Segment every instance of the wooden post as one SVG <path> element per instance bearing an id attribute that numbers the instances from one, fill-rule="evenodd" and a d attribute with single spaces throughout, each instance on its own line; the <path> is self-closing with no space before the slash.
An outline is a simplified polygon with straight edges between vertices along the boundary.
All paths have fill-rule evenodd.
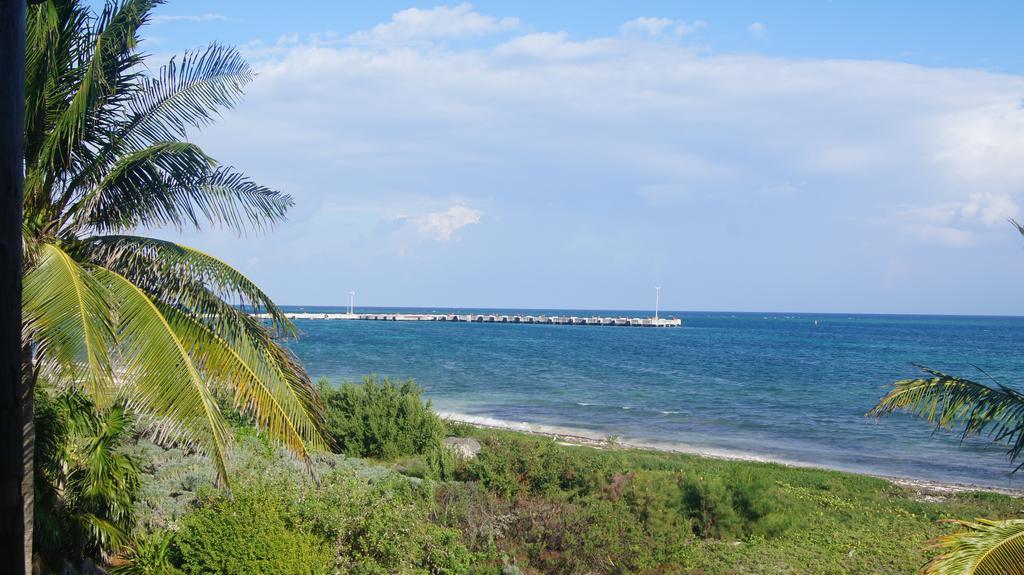
<path id="1" fill-rule="evenodd" d="M 23 495 L 27 453 L 23 434 L 25 418 L 20 368 L 22 351 L 20 335 L 21 331 L 22 209 L 25 18 L 26 0 L 0 0 L 0 573 L 26 575 L 31 572 L 31 540 L 27 538 L 25 503 Z"/>

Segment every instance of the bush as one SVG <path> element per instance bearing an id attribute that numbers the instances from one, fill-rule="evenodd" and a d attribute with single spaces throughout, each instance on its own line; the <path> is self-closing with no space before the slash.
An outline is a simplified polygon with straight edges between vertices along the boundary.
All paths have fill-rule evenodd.
<path id="1" fill-rule="evenodd" d="M 707 539 L 735 539 L 758 535 L 766 537 L 776 537 L 788 528 L 784 515 L 779 512 L 775 494 L 771 493 L 770 484 L 747 469 L 738 468 L 727 474 L 716 476 L 699 476 L 693 473 L 687 474 L 681 483 L 682 499 L 682 513 L 690 519 L 694 534 Z"/>
<path id="2" fill-rule="evenodd" d="M 523 492 L 538 494 L 564 494 L 568 496 L 586 495 L 595 492 L 604 482 L 608 471 L 604 459 L 593 456 L 589 449 L 581 447 L 568 448 L 557 445 L 553 440 L 507 436 L 502 438 L 488 437 L 483 440 L 483 448 L 475 459 L 468 462 L 460 474 L 462 479 L 478 480 L 490 490 L 506 497 L 512 497 Z"/>
<path id="3" fill-rule="evenodd" d="M 121 556 L 121 563 L 112 567 L 109 571 L 110 575 L 180 575 L 181 571 L 175 567 L 172 549 L 172 533 L 163 531 L 137 534 L 133 543 Z"/>
<path id="4" fill-rule="evenodd" d="M 452 450 L 442 445 L 428 450 L 424 455 L 426 470 L 425 476 L 430 479 L 445 481 L 449 481 L 455 479 L 460 463 Z"/>
<path id="5" fill-rule="evenodd" d="M 174 543 L 177 565 L 185 574 L 260 575 L 325 575 L 333 572 L 333 560 L 323 539 L 310 533 L 292 528 L 286 519 L 283 502 L 268 489 L 248 488 L 235 493 L 234 498 L 218 496 L 184 517 Z"/>
<path id="6" fill-rule="evenodd" d="M 348 474 L 334 473 L 323 478 L 322 486 L 295 502 L 294 515 L 298 522 L 332 542 L 338 567 L 342 572 L 356 574 L 428 573 L 439 575 L 460 575 L 468 573 L 472 558 L 457 531 L 439 526 L 430 521 L 430 511 L 433 505 L 432 487 L 428 482 L 416 483 L 397 475 L 391 475 L 369 484 Z"/>
<path id="7" fill-rule="evenodd" d="M 444 421 L 433 412 L 429 401 L 424 403 L 421 397 L 423 390 L 411 380 L 397 385 L 388 379 L 379 380 L 375 375 L 365 377 L 362 385 L 347 383 L 336 389 L 331 386 L 325 378 L 318 384 L 327 409 L 327 428 L 339 451 L 353 456 L 389 459 L 412 455 L 420 455 L 442 446 L 446 428 Z"/>

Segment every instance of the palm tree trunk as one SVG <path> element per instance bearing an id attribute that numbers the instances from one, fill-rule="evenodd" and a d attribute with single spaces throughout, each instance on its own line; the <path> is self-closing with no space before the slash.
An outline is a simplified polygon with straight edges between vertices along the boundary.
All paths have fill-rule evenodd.
<path id="1" fill-rule="evenodd" d="M 31 568 L 31 526 L 31 516 L 25 517 L 24 478 L 31 478 L 31 460 L 25 458 L 24 414 L 26 396 L 20 371 L 22 358 L 21 329 L 22 216 L 24 75 L 25 0 L 0 0 L 0 79 L 0 155 L 0 572 L 16 575 L 27 575 Z"/>

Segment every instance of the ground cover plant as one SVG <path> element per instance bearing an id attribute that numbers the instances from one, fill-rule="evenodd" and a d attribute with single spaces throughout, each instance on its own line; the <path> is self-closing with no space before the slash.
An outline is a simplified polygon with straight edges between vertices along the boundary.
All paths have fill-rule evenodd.
<path id="1" fill-rule="evenodd" d="M 273 536 L 308 550 L 307 573 L 326 567 L 342 573 L 549 574 L 702 573 L 914 573 L 931 558 L 921 543 L 956 530 L 942 520 L 960 517 L 1020 517 L 1024 511 L 1024 500 L 988 492 L 940 494 L 899 487 L 884 479 L 822 470 L 631 449 L 609 444 L 604 449 L 562 444 L 546 437 L 439 422 L 443 432 L 418 453 L 368 459 L 324 453 L 314 455 L 314 480 L 303 472 L 303 467 L 261 433 L 243 423 L 236 425 L 230 472 L 235 489 L 234 500 L 211 487 L 213 476 L 200 455 L 160 448 L 143 440 L 130 448 L 144 470 L 135 514 L 142 541 L 162 541 L 165 561 L 190 572 L 229 572 L 212 563 L 217 547 L 230 545 L 238 530 L 248 532 L 251 541 Z M 451 458 L 447 480 L 429 476 L 428 460 L 446 433 L 472 436 L 482 444 L 481 452 L 473 459 Z M 250 558 L 238 567 L 263 574 L 292 572 L 272 567 L 287 559 L 287 548 L 270 542 L 251 546 L 268 554 L 279 549 L 284 555 Z M 403 397 L 421 400 L 414 386 L 397 386 L 398 394 L 374 394 L 360 409 L 370 413 Z M 262 501 L 273 521 L 257 529 L 235 517 L 252 501 Z M 359 431 L 373 444 L 392 433 L 388 427 L 370 426 Z M 328 401 L 328 418 L 340 416 L 329 412 L 349 404 Z M 135 546 L 140 557 L 148 549 Z"/>

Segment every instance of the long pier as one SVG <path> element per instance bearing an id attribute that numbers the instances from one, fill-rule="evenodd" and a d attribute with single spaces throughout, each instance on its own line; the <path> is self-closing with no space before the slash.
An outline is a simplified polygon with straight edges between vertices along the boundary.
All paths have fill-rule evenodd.
<path id="1" fill-rule="evenodd" d="M 358 320 L 381 321 L 427 321 L 485 323 L 571 325 L 643 327 L 682 327 L 682 320 L 677 318 L 634 317 L 564 316 L 491 314 L 418 314 L 396 313 L 331 313 L 309 312 L 287 312 L 283 314 L 290 319 L 308 320 Z M 270 319 L 269 314 L 256 314 L 257 318 Z"/>

